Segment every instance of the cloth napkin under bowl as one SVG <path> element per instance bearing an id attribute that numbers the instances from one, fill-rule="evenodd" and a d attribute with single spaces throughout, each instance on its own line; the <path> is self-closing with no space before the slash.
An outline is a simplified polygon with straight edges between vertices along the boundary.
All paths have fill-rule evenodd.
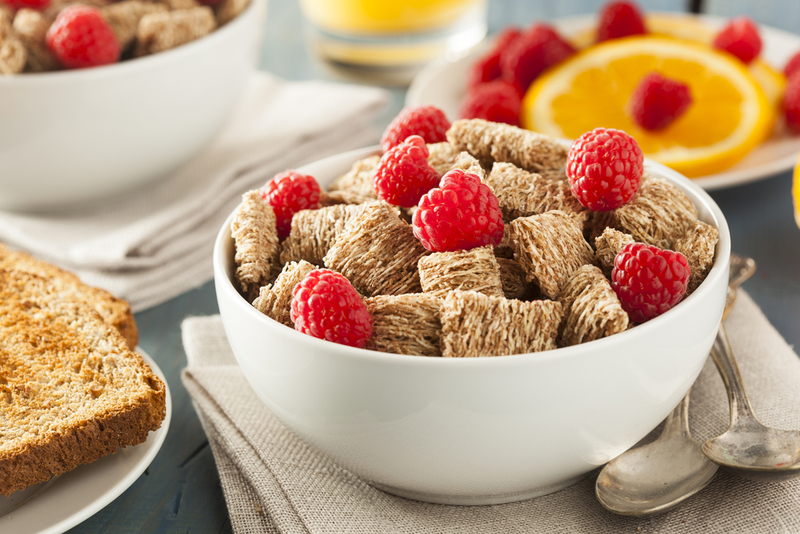
<path id="1" fill-rule="evenodd" d="M 202 152 L 172 173 L 124 196 L 59 213 L 33 214 L 0 212 L 0 241 L 77 273 L 84 282 L 107 289 L 115 295 L 127 299 L 135 312 L 156 305 L 210 280 L 213 275 L 211 259 L 214 239 L 222 223 L 239 202 L 243 192 L 261 186 L 277 173 L 334 154 L 375 143 L 381 134 L 371 122 L 388 101 L 388 93 L 380 88 L 315 81 L 288 82 L 259 71 L 253 77 L 239 105 L 224 128 Z"/>
<path id="2" fill-rule="evenodd" d="M 426 504 L 394 496 L 372 487 L 296 437 L 259 401 L 236 362 L 229 345 L 219 316 L 186 318 L 182 328 L 188 364 L 182 376 L 209 439 L 218 469 L 234 532 L 241 534 L 258 532 L 292 534 L 457 533 L 462 534 L 517 533 L 595 533 L 638 532 L 666 534 L 800 532 L 800 479 L 777 483 L 762 483 L 741 479 L 720 470 L 709 486 L 679 507 L 660 516 L 644 518 L 620 517 L 604 510 L 594 497 L 594 485 L 599 469 L 571 487 L 549 495 L 511 504 L 466 507 Z M 762 423 L 784 429 L 800 429 L 800 360 L 747 294 L 742 291 L 725 325 L 755 411 Z M 729 415 L 726 392 L 710 357 L 692 390 L 689 421 L 694 438 L 701 441 L 720 434 L 727 428 Z"/>

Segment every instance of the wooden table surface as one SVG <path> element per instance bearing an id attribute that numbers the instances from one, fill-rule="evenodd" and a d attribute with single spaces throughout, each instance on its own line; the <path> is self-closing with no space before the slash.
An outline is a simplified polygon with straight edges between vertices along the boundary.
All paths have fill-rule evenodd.
<path id="1" fill-rule="evenodd" d="M 145 474 L 111 504 L 71 531 L 75 533 L 136 532 L 173 533 L 204 532 L 232 532 L 212 454 L 189 397 L 180 380 L 180 371 L 187 364 L 181 341 L 180 324 L 185 317 L 218 313 L 212 281 L 197 289 L 136 315 L 141 334 L 141 347 L 154 358 L 165 373 L 172 391 L 173 415 L 171 427 L 163 447 Z M 790 193 L 791 173 L 786 172 L 765 180 L 711 193 L 724 212 L 730 225 L 734 252 L 755 257 L 759 271 L 744 287 L 791 346 L 800 347 L 800 231 L 794 223 Z M 337 80 L 336 76 L 310 56 L 304 41 L 302 17 L 296 0 L 269 0 L 260 68 L 290 80 L 318 79 Z M 489 0 L 489 33 L 511 23 L 522 25 L 528 21 L 593 12 L 604 0 L 542 0 L 526 2 L 511 0 Z M 800 33 L 800 3 L 796 0 L 706 0 L 706 11 L 725 16 L 747 13 L 759 22 Z M 402 108 L 405 90 L 392 87 L 390 105 L 376 121 L 381 129 Z M 639 0 L 646 10 L 683 11 L 690 2 L 683 0 Z"/>

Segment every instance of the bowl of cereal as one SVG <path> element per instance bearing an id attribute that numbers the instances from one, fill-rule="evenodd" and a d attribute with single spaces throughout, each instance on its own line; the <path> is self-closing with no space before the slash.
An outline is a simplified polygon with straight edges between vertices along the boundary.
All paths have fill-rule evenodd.
<path id="1" fill-rule="evenodd" d="M 518 240 L 511 259 L 501 245 L 462 252 L 431 254 L 406 241 L 410 226 L 398 211 L 379 201 L 325 207 L 295 213 L 290 234 L 283 242 L 279 262 L 283 269 L 276 281 L 271 267 L 263 270 L 270 283 L 254 291 L 243 285 L 242 257 L 249 254 L 239 237 L 247 232 L 240 216 L 262 210 L 260 192 L 250 192 L 220 230 L 214 249 L 215 286 L 221 315 L 233 353 L 258 397 L 294 433 L 375 487 L 412 499 L 445 504 L 496 504 L 530 498 L 563 489 L 634 445 L 660 423 L 689 390 L 703 366 L 721 320 L 727 285 L 731 240 L 725 218 L 710 196 L 690 181 L 660 164 L 645 162 L 645 180 L 631 204 L 641 213 L 656 206 L 649 232 L 681 250 L 705 271 L 686 298 L 662 314 L 637 325 L 617 312 L 609 312 L 608 279 L 603 280 L 610 249 L 618 248 L 632 236 L 641 241 L 642 218 L 613 213 L 597 239 L 579 247 L 592 252 L 580 268 L 570 268 L 552 289 L 543 270 L 525 287 L 516 289 L 507 270 L 525 256 L 524 221 L 552 222 L 556 232 L 537 234 L 542 241 L 584 240 L 569 216 L 551 212 L 521 216 L 508 224 Z M 327 267 L 347 277 L 358 290 L 372 315 L 372 332 L 365 348 L 352 348 L 295 331 L 288 307 L 295 283 L 317 267 Z M 323 204 L 358 198 L 356 184 L 374 170 L 380 150 L 376 147 L 338 155 L 298 169 L 329 190 Z M 453 167 L 458 148 L 429 145 L 431 158 L 442 156 Z M 502 278 L 498 295 L 485 291 L 498 268 Z M 482 289 L 451 289 L 467 277 Z M 683 230 L 668 236 L 675 219 L 685 217 Z M 485 177 L 486 183 L 503 178 L 493 170 Z M 411 261 L 412 270 L 397 263 Z"/>
<path id="2" fill-rule="evenodd" d="M 79 207 L 126 194 L 153 181 L 181 165 L 207 144 L 225 123 L 242 94 L 258 59 L 265 0 L 225 0 L 214 8 L 192 1 L 163 4 L 126 0 L 91 9 L 89 16 L 108 21 L 114 36 L 108 40 L 118 48 L 101 50 L 101 61 L 115 61 L 90 68 L 63 68 L 64 63 L 47 44 L 49 32 L 69 7 L 56 11 L 67 2 L 53 1 L 49 8 L 8 10 L 0 3 L 0 47 L 17 53 L 0 58 L 0 121 L 0 210 L 39 211 Z M 17 57 L 13 66 L 2 61 Z"/>

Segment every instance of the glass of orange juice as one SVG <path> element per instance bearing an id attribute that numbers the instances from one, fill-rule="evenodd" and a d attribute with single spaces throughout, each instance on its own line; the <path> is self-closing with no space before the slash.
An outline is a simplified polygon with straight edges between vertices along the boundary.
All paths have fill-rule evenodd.
<path id="1" fill-rule="evenodd" d="M 300 0 L 301 7 L 311 26 L 311 43 L 316 53 L 332 65 L 351 73 L 385 82 L 408 83 L 421 66 L 437 57 L 455 58 L 461 56 L 481 41 L 486 34 L 486 0 Z"/>

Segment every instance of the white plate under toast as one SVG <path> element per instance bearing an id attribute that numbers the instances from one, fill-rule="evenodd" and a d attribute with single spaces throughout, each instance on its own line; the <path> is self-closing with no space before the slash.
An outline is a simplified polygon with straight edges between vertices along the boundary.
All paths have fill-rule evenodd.
<path id="1" fill-rule="evenodd" d="M 166 415 L 159 430 L 150 433 L 145 443 L 132 447 L 121 448 L 114 454 L 106 456 L 92 463 L 84 465 L 51 480 L 14 493 L 8 498 L 0 496 L 0 532 L 12 532 L 16 534 L 56 534 L 64 532 L 92 516 L 115 499 L 134 483 L 150 464 L 164 442 L 171 420 L 172 404 L 169 388 L 164 374 L 152 359 L 140 349 L 136 349 L 164 383 L 166 388 Z"/>
<path id="2" fill-rule="evenodd" d="M 692 180 L 706 190 L 714 190 L 763 179 L 793 168 L 800 152 L 800 135 L 791 135 L 778 128 L 779 132 L 755 148 L 741 161 L 732 167 L 716 174 L 699 177 Z M 409 87 L 405 102 L 406 106 L 434 105 L 442 109 L 451 120 L 457 120 L 460 103 L 465 94 L 465 82 L 469 66 L 483 53 L 481 49 L 455 61 L 440 61 L 431 64 L 420 72 Z M 800 36 L 792 33 L 764 25 L 759 25 L 763 44 L 762 59 L 774 68 L 782 69 L 790 57 L 800 50 Z M 594 14 L 552 20 L 553 24 L 565 35 L 575 34 L 591 26 L 595 20 Z M 726 19 L 703 15 L 702 20 L 712 27 L 724 25 Z M 689 16 L 678 13 L 669 13 L 672 17 Z"/>

